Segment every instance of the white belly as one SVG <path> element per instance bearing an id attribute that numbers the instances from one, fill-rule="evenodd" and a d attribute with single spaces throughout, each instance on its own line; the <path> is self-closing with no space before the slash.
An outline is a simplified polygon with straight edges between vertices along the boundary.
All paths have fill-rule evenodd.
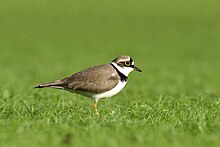
<path id="1" fill-rule="evenodd" d="M 113 96 L 121 91 L 125 86 L 127 82 L 123 82 L 119 81 L 119 83 L 112 89 L 103 93 L 96 94 L 95 93 L 93 97 L 96 99 L 104 98 Z"/>
<path id="2" fill-rule="evenodd" d="M 82 95 L 93 98 L 97 101 L 101 98 L 105 98 L 113 96 L 118 93 L 124 88 L 127 83 L 128 82 L 123 82 L 119 81 L 119 83 L 112 89 L 103 93 L 94 93 L 79 91 L 72 91 L 70 92 L 75 92 Z"/>

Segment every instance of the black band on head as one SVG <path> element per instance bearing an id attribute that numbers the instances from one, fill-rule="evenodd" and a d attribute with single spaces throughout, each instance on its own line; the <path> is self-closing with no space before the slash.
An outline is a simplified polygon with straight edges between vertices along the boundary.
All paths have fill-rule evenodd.
<path id="1" fill-rule="evenodd" d="M 130 56 L 130 61 L 132 64 L 133 60 Z"/>

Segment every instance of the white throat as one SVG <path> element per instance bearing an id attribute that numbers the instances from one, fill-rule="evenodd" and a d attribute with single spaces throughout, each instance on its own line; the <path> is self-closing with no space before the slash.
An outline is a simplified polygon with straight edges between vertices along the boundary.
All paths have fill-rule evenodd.
<path id="1" fill-rule="evenodd" d="M 133 71 L 133 68 L 129 67 L 122 67 L 118 66 L 115 62 L 111 62 L 112 65 L 114 65 L 114 67 L 118 69 L 118 71 L 125 75 L 126 76 L 128 76 L 130 73 L 131 72 Z"/>

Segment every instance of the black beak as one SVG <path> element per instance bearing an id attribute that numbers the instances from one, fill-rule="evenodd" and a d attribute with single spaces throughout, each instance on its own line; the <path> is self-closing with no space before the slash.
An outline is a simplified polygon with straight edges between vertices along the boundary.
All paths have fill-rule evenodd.
<path id="1" fill-rule="evenodd" d="M 136 71 L 141 72 L 143 71 L 139 68 L 135 66 L 132 68 Z"/>

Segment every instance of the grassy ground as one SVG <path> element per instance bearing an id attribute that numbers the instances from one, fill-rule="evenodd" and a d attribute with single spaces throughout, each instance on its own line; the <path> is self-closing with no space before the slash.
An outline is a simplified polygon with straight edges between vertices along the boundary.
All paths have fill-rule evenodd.
<path id="1" fill-rule="evenodd" d="M 137 1 L 119 1 L 113 0 L 101 1 L 53 1 L 49 0 L 27 1 L 23 0 L 19 1 L 11 0 L 0 3 L 0 142 L 0 146 L 74 146 L 78 147 L 83 146 L 128 146 L 220 146 L 220 68 L 219 64 L 220 60 L 220 21 L 219 17 L 220 13 L 218 1 L 183 0 L 175 1 L 170 0 L 166 1 L 158 0 L 153 2 Z M 128 54 L 133 57 L 138 67 L 142 68 L 143 73 L 132 73 L 129 78 L 129 83 L 123 91 L 112 98 L 100 101 L 98 105 L 101 116 L 96 118 L 92 109 L 92 101 L 82 96 L 52 89 L 45 89 L 37 90 L 31 88 L 39 83 L 58 79 L 90 66 L 109 62 L 120 54 Z"/>

